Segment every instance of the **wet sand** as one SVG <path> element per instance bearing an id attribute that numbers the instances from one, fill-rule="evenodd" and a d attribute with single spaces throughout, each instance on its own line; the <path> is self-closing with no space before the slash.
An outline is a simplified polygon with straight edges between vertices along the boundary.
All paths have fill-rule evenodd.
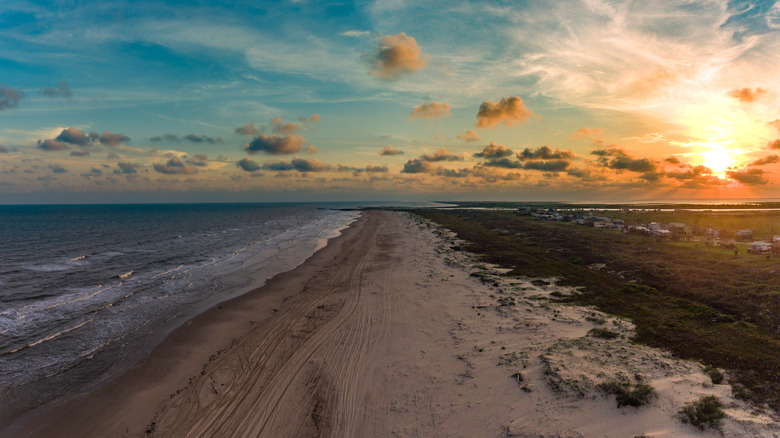
<path id="1" fill-rule="evenodd" d="M 683 403 L 711 393 L 727 403 L 726 436 L 780 436 L 775 420 L 732 399 L 728 385 L 710 385 L 698 364 L 676 360 L 663 352 L 630 344 L 631 324 L 592 310 L 556 304 L 549 294 L 577 293 L 555 285 L 555 280 L 503 279 L 494 268 L 483 266 L 468 254 L 451 250 L 454 238 L 429 224 L 403 213 L 370 211 L 300 267 L 275 277 L 260 289 L 211 309 L 179 328 L 142 361 L 101 389 L 29 416 L 0 434 L 4 436 L 151 436 L 342 437 L 439 436 L 490 437 L 501 436 L 626 437 L 645 433 L 652 437 L 719 436 L 715 431 L 700 431 L 674 418 Z M 637 408 L 616 408 L 614 397 L 598 392 L 597 383 L 617 374 L 641 375 L 658 390 L 650 405 Z M 606 326 L 622 337 L 605 341 L 588 336 L 589 329 Z"/>

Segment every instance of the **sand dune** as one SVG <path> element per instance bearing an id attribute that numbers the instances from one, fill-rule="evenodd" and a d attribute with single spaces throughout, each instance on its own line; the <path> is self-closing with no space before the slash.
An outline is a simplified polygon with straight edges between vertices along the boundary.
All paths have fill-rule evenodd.
<path id="1" fill-rule="evenodd" d="M 725 436 L 780 436 L 777 419 L 734 400 L 727 385 L 712 385 L 698 364 L 677 360 L 666 353 L 630 343 L 631 324 L 590 309 L 559 305 L 551 298 L 577 290 L 555 286 L 555 279 L 506 279 L 468 254 L 452 251 L 453 237 L 433 226 L 404 213 L 370 212 L 298 269 L 276 277 L 263 288 L 208 311 L 180 329 L 125 375 L 96 391 L 34 415 L 3 432 L 8 436 L 104 436 L 379 437 L 383 436 L 422 437 L 631 437 L 643 434 L 655 437 L 720 436 L 715 430 L 701 431 L 675 418 L 684 403 L 706 394 L 717 395 L 727 406 L 723 430 Z M 620 376 L 649 383 L 658 393 L 647 406 L 617 408 L 615 398 L 598 389 L 598 383 Z M 607 328 L 619 336 L 611 340 L 588 335 L 592 328 Z"/>

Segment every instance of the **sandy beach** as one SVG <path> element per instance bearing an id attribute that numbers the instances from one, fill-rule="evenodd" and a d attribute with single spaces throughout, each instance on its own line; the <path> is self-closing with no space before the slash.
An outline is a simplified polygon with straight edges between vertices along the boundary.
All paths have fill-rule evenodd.
<path id="1" fill-rule="evenodd" d="M 780 437 L 777 417 L 735 400 L 728 384 L 713 385 L 700 364 L 676 359 L 665 352 L 631 343 L 632 324 L 590 309 L 555 303 L 553 297 L 577 292 L 576 288 L 557 287 L 555 279 L 506 279 L 496 267 L 483 265 L 470 254 L 453 250 L 454 237 L 429 223 L 405 213 L 370 211 L 297 269 L 274 277 L 262 288 L 212 308 L 179 328 L 129 371 L 94 391 L 30 414 L 0 432 L 3 437 L 85 436 L 92 437 L 193 437 L 216 436 L 267 437 L 630 437 L 685 437 L 722 436 L 712 429 L 702 431 L 679 420 L 676 413 L 688 402 L 713 394 L 726 406 L 722 429 L 723 436 Z M 646 406 L 617 408 L 614 395 L 605 394 L 598 385 L 616 377 L 649 383 L 656 394 Z M 620 335 L 615 340 L 593 337 L 590 329 L 607 327 Z"/>

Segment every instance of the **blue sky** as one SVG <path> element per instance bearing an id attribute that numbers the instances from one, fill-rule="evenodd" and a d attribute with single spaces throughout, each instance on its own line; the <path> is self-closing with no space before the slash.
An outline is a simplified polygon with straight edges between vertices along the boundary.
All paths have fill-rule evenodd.
<path id="1" fill-rule="evenodd" d="M 777 80 L 780 69 L 780 6 L 773 1 L 690 1 L 648 2 L 589 0 L 542 2 L 461 1 L 247 2 L 34 2 L 10 0 L 0 12 L 0 202 L 154 202 L 377 199 L 639 199 L 713 197 L 774 197 L 780 133 Z M 387 146 L 403 154 L 380 155 Z"/>

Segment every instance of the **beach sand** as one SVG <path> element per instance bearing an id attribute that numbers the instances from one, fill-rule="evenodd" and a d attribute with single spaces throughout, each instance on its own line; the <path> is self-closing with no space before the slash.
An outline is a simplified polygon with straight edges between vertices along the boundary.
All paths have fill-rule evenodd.
<path id="1" fill-rule="evenodd" d="M 406 213 L 370 211 L 297 269 L 277 276 L 262 288 L 208 310 L 175 331 L 148 356 L 118 378 L 92 392 L 27 416 L 2 432 L 2 436 L 186 437 L 225 436 L 304 437 L 631 437 L 643 434 L 654 437 L 721 436 L 714 430 L 701 431 L 675 418 L 682 405 L 703 395 L 716 395 L 727 407 L 722 429 L 725 436 L 780 436 L 776 418 L 732 398 L 729 385 L 713 385 L 697 363 L 678 360 L 664 352 L 630 343 L 631 324 L 590 309 L 555 303 L 554 297 L 578 291 L 555 285 L 556 279 L 505 279 L 497 268 L 483 265 L 470 254 L 450 249 L 458 243 L 449 233 Z M 651 384 L 658 394 L 645 406 L 616 408 L 615 397 L 597 389 L 597 384 L 618 376 Z M 616 339 L 601 339 L 587 334 L 597 326 L 619 334 Z"/>

